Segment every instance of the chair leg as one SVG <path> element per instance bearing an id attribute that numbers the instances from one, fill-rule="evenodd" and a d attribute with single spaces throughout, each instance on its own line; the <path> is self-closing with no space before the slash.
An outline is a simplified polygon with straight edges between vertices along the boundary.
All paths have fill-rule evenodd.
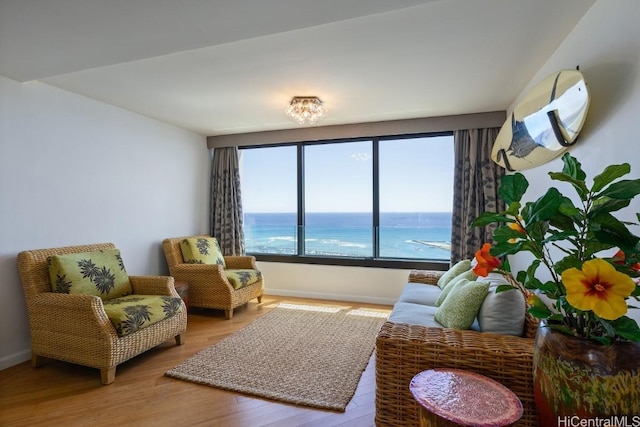
<path id="1" fill-rule="evenodd" d="M 229 309 L 231 310 L 225 310 L 225 316 L 226 320 L 228 320 L 232 319 L 233 315 L 233 309 Z"/>
<path id="2" fill-rule="evenodd" d="M 115 379 L 116 366 L 113 367 L 100 370 L 101 374 L 102 384 L 105 385 L 111 384 Z"/>
<path id="3" fill-rule="evenodd" d="M 176 336 L 175 337 L 176 345 L 183 345 L 184 343 L 183 335 L 181 334 Z"/>
<path id="4" fill-rule="evenodd" d="M 41 358 L 39 358 L 37 354 L 33 354 L 32 352 L 31 361 L 31 365 L 33 368 L 37 368 L 41 366 Z"/>
<path id="5" fill-rule="evenodd" d="M 259 304 L 262 303 L 262 296 L 258 296 L 257 299 Z"/>

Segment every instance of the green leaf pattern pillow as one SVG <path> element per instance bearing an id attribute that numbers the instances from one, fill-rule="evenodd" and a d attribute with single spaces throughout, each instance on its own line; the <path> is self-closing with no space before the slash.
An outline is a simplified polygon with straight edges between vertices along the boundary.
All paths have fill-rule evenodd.
<path id="1" fill-rule="evenodd" d="M 48 258 L 49 274 L 53 292 L 75 294 L 94 295 L 106 300 L 132 294 L 132 289 L 119 249 L 106 249 L 98 251 L 60 255 L 55 255 Z"/>
<path id="2" fill-rule="evenodd" d="M 185 263 L 210 264 L 218 264 L 226 268 L 225 261 L 216 238 L 210 237 L 208 238 L 189 238 L 183 239 L 180 243 L 181 252 Z"/>

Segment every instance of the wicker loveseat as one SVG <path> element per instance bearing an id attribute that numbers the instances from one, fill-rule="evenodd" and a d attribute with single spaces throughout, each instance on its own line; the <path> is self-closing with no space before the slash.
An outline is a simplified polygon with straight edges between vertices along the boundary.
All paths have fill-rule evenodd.
<path id="1" fill-rule="evenodd" d="M 522 337 L 469 330 L 460 330 L 403 323 L 385 322 L 378 334 L 376 344 L 376 427 L 419 426 L 419 408 L 409 390 L 409 384 L 414 375 L 424 370 L 436 368 L 457 368 L 476 372 L 498 381 L 516 393 L 522 402 L 525 411 L 517 426 L 537 426 L 532 375 L 532 356 L 537 322 L 527 314 Z M 429 271 L 413 271 L 409 277 L 409 282 L 422 283 L 426 286 L 435 285 L 443 272 Z"/>
<path id="2" fill-rule="evenodd" d="M 99 369 L 103 384 L 111 384 L 114 380 L 117 365 L 174 337 L 178 345 L 183 344 L 182 335 L 186 330 L 187 322 L 186 308 L 182 307 L 175 315 L 121 337 L 107 315 L 102 299 L 94 295 L 89 295 L 53 292 L 49 272 L 48 259 L 53 256 L 75 254 L 114 249 L 114 245 L 110 243 L 96 244 L 24 251 L 18 254 L 17 260 L 28 312 L 31 337 L 32 366 L 38 367 L 41 356 Z M 133 293 L 130 297 L 141 296 L 166 296 L 179 298 L 174 286 L 173 278 L 166 276 L 128 276 Z"/>

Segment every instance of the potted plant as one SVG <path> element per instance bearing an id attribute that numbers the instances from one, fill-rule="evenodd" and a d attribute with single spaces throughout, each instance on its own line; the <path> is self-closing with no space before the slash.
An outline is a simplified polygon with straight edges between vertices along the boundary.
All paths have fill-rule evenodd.
<path id="1" fill-rule="evenodd" d="M 534 384 L 540 425 L 556 425 L 559 417 L 587 417 L 636 416 L 640 414 L 640 329 L 637 322 L 627 316 L 631 301 L 640 297 L 640 238 L 629 230 L 630 223 L 621 221 L 612 214 L 626 207 L 640 192 L 640 179 L 620 179 L 631 172 L 629 164 L 609 165 L 588 186 L 586 175 L 578 161 L 567 153 L 562 158 L 564 165 L 562 172 L 549 172 L 551 180 L 568 183 L 577 194 L 576 203 L 553 186 L 534 202 L 520 203 L 530 183 L 519 173 L 503 176 L 498 194 L 506 202 L 506 210 L 498 213 L 485 212 L 472 221 L 475 227 L 499 222 L 493 234 L 493 244 L 487 243 L 476 253 L 475 274 L 485 276 L 491 272 L 512 276 L 507 256 L 529 251 L 534 258 L 526 269 L 515 274 L 514 285 L 526 294 L 529 314 L 542 319 L 536 337 L 534 355 Z M 497 293 L 512 287 L 503 286 L 497 288 Z"/>

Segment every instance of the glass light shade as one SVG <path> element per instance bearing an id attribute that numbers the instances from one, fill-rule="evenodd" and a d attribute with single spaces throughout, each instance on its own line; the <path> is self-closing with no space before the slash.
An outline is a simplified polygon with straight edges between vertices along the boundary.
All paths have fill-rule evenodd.
<path id="1" fill-rule="evenodd" d="M 285 110 L 286 114 L 299 124 L 312 124 L 325 116 L 327 111 L 319 98 L 315 97 L 301 97 L 297 96 L 292 98 L 289 106 Z"/>

